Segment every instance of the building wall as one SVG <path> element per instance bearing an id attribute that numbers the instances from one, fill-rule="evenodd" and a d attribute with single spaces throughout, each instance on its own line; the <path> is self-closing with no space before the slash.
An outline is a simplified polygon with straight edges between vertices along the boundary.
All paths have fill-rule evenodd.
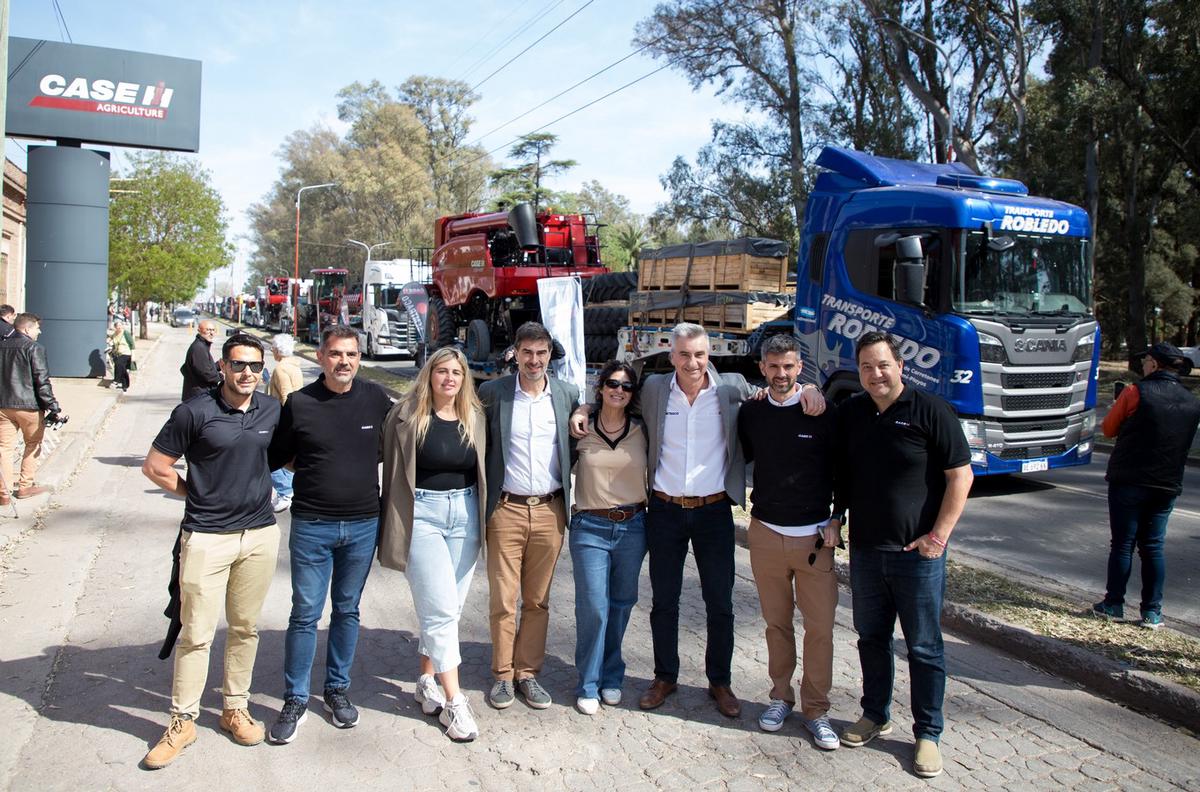
<path id="1" fill-rule="evenodd" d="M 5 159 L 3 186 L 3 223 L 0 241 L 0 303 L 11 304 L 19 313 L 25 309 L 26 241 L 27 237 L 26 218 L 26 173 L 9 160 Z"/>

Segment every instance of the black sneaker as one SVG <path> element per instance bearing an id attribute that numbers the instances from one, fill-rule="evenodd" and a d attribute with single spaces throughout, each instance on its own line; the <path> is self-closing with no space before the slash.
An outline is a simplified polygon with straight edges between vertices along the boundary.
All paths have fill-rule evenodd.
<path id="1" fill-rule="evenodd" d="M 276 744 L 287 744 L 295 739 L 299 726 L 304 723 L 307 716 L 307 705 L 305 700 L 297 697 L 285 698 L 282 709 L 275 723 L 271 726 L 268 736 L 270 742 Z"/>
<path id="2" fill-rule="evenodd" d="M 345 729 L 354 727 L 359 721 L 359 712 L 347 697 L 345 688 L 327 688 L 324 692 L 324 709 L 331 714 L 333 724 L 337 727 Z"/>

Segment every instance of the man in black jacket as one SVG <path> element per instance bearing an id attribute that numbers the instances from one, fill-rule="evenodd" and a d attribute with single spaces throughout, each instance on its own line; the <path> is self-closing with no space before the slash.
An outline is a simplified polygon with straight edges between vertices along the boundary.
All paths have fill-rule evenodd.
<path id="1" fill-rule="evenodd" d="M 1140 366 L 1145 378 L 1123 390 L 1102 423 L 1103 434 L 1117 439 L 1107 470 L 1111 541 L 1105 598 L 1093 606 L 1093 611 L 1101 617 L 1122 618 L 1126 586 L 1131 572 L 1133 547 L 1137 546 L 1142 563 L 1142 596 L 1140 606 L 1140 624 L 1152 630 L 1162 625 L 1161 608 L 1165 573 L 1164 546 L 1167 522 L 1177 496 L 1181 493 L 1184 466 L 1200 420 L 1200 401 L 1179 379 L 1191 371 L 1191 363 L 1176 346 L 1159 342 L 1140 354 Z"/>
<path id="2" fill-rule="evenodd" d="M 0 338 L 4 338 L 14 333 L 15 329 L 12 324 L 15 318 L 16 312 L 12 305 L 2 304 L 0 307 Z"/>
<path id="3" fill-rule="evenodd" d="M 25 445 L 15 494 L 16 498 L 25 498 L 45 492 L 47 488 L 34 486 L 34 479 L 46 421 L 54 422 L 64 418 L 51 386 L 45 349 L 36 341 L 40 333 L 40 318 L 34 314 L 24 313 L 16 316 L 13 323 L 16 332 L 0 339 L 0 475 L 5 483 L 4 490 L 0 494 L 0 504 L 9 504 L 13 478 L 12 463 L 18 431 L 23 435 Z"/>
<path id="4" fill-rule="evenodd" d="M 190 346 L 180 371 L 183 376 L 182 402 L 198 394 L 206 392 L 221 383 L 221 375 L 212 357 L 211 346 L 217 334 L 216 323 L 206 318 L 199 323 L 196 337 Z"/>

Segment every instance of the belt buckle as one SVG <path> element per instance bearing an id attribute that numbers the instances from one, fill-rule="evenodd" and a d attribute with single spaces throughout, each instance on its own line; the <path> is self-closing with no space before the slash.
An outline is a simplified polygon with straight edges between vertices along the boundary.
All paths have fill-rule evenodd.
<path id="1" fill-rule="evenodd" d="M 703 505 L 704 496 L 680 496 L 680 507 L 687 509 L 693 509 Z"/>
<path id="2" fill-rule="evenodd" d="M 610 508 L 608 511 L 608 520 L 615 522 L 624 522 L 629 516 L 624 509 L 618 508 Z"/>
<path id="3" fill-rule="evenodd" d="M 535 506 L 539 505 L 544 502 L 544 498 L 540 496 L 526 496 L 526 506 Z"/>

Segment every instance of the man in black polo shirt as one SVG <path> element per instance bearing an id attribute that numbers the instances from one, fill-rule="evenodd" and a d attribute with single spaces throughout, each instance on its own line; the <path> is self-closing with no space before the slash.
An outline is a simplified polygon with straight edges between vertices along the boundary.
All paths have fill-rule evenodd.
<path id="1" fill-rule="evenodd" d="M 248 714 L 248 695 L 258 644 L 257 622 L 276 564 L 279 533 L 271 507 L 271 484 L 266 452 L 280 416 L 279 402 L 256 392 L 263 366 L 263 347 L 256 338 L 238 333 L 225 342 L 219 367 L 225 379 L 220 386 L 178 405 L 154 441 L 141 470 L 165 491 L 187 498 L 179 543 L 180 630 L 174 665 L 170 726 L 155 747 L 145 756 L 144 765 L 152 770 L 164 767 L 196 739 L 195 723 L 207 677 L 210 648 L 223 604 L 228 624 L 224 664 L 222 728 L 240 745 L 255 745 L 263 740 L 265 729 Z M 180 476 L 173 466 L 180 457 L 188 459 L 187 479 Z"/>
<path id="2" fill-rule="evenodd" d="M 850 397 L 839 408 L 838 507 L 849 506 L 850 567 L 854 621 L 863 677 L 862 718 L 840 735 L 843 744 L 854 748 L 891 731 L 890 710 L 894 674 L 892 640 L 897 615 L 907 644 L 915 738 L 914 771 L 921 777 L 934 777 L 943 771 L 938 742 L 943 726 L 942 707 L 945 685 L 945 667 L 940 620 L 945 584 L 945 549 L 962 511 L 973 479 L 968 446 L 955 413 L 943 399 L 901 382 L 902 363 L 896 338 L 880 332 L 868 332 L 859 338 L 855 353 L 863 392 Z"/>
<path id="3" fill-rule="evenodd" d="M 324 707 L 338 729 L 356 726 L 360 714 L 346 695 L 359 632 L 359 602 L 374 557 L 378 531 L 379 506 L 378 466 L 381 461 L 381 429 L 392 402 L 382 388 L 369 381 L 355 379 L 360 363 L 359 335 L 346 325 L 326 329 L 317 356 L 323 372 L 315 382 L 291 394 L 283 407 L 279 427 L 269 449 L 272 469 L 288 464 L 295 470 L 289 542 L 292 589 L 292 608 L 285 641 L 284 705 L 269 734 L 272 743 L 291 743 L 306 717 L 311 673 L 317 642 L 317 627 L 328 592 L 332 603 L 326 658 Z"/>

